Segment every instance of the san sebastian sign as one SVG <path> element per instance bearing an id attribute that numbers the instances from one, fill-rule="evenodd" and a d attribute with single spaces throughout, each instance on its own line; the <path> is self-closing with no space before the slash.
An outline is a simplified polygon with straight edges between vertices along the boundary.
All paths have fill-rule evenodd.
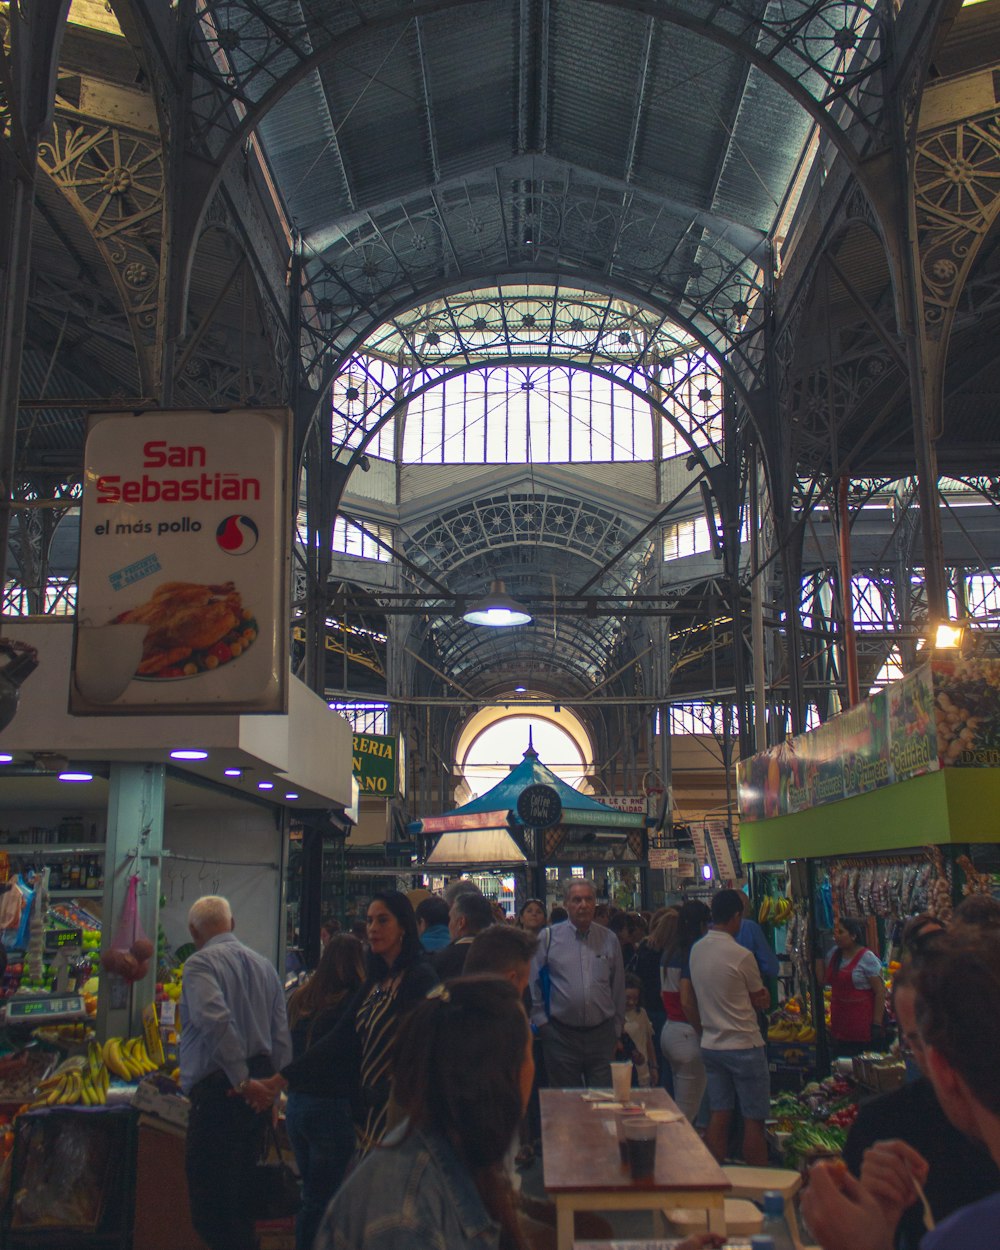
<path id="1" fill-rule="evenodd" d="M 287 709 L 288 589 L 290 554 L 290 413 L 282 408 L 225 411 L 152 411 L 97 414 L 90 418 L 85 452 L 80 539 L 79 584 L 69 711 L 75 714 L 210 713 L 281 713 Z"/>

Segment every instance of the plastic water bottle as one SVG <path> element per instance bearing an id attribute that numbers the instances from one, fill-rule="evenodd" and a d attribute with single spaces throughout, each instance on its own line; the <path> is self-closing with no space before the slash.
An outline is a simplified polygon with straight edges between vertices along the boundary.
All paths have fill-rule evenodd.
<path id="1" fill-rule="evenodd" d="M 774 1250 L 794 1250 L 794 1245 L 785 1215 L 785 1200 L 781 1191 L 766 1191 L 763 1196 L 764 1218 L 761 1233 L 772 1241 Z"/>

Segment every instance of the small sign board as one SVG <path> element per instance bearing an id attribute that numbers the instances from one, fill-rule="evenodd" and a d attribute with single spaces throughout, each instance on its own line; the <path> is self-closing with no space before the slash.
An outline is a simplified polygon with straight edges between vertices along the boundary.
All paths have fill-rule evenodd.
<path id="1" fill-rule="evenodd" d="M 527 786 L 519 795 L 517 801 L 517 813 L 524 826 L 538 830 L 551 827 L 560 822 L 562 814 L 562 805 L 558 794 L 552 786 L 541 784 Z"/>
<path id="2" fill-rule="evenodd" d="M 397 735 L 354 734 L 352 739 L 353 775 L 358 781 L 360 795 L 387 798 L 396 796 L 398 778 L 397 763 L 399 740 Z"/>
<path id="3" fill-rule="evenodd" d="M 648 862 L 650 869 L 665 870 L 669 869 L 676 870 L 679 866 L 679 852 L 677 848 L 650 848 L 648 852 Z"/>
<path id="4" fill-rule="evenodd" d="M 163 1064 L 165 1058 L 156 1003 L 149 1003 L 142 1010 L 143 1032 L 147 1051 L 152 1061 L 159 1065 Z"/>

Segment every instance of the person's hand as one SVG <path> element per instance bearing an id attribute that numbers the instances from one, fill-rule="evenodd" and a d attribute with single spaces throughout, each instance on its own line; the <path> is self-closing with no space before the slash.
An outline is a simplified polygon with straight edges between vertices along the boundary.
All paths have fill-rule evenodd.
<path id="1" fill-rule="evenodd" d="M 818 1163 L 809 1170 L 807 1186 L 800 1197 L 800 1211 L 814 1238 L 827 1250 L 892 1250 L 895 1224 L 887 1218 L 878 1200 L 846 1170 L 842 1163 Z"/>
<path id="2" fill-rule="evenodd" d="M 702 1248 L 710 1248 L 716 1250 L 724 1244 L 725 1238 L 717 1234 L 709 1232 L 700 1232 L 692 1235 L 676 1243 L 673 1250 L 702 1250 Z"/>
<path id="3" fill-rule="evenodd" d="M 230 1096 L 242 1097 L 255 1111 L 262 1112 L 268 1110 L 274 1103 L 286 1083 L 283 1077 L 278 1073 L 269 1078 L 263 1079 L 248 1079 L 241 1089 L 230 1090 Z"/>
<path id="4" fill-rule="evenodd" d="M 913 1183 L 914 1178 L 923 1186 L 930 1168 L 923 1156 L 904 1141 L 893 1139 L 876 1143 L 864 1152 L 860 1177 L 862 1185 L 879 1203 L 888 1219 L 897 1224 L 903 1212 L 919 1198 Z"/>

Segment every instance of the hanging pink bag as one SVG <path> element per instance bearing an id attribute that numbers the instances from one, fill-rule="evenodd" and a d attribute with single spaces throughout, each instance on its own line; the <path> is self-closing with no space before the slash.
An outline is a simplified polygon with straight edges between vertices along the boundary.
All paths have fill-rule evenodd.
<path id="1" fill-rule="evenodd" d="M 142 927 L 139 916 L 137 889 L 140 876 L 134 873 L 129 879 L 126 897 L 120 921 L 109 948 L 102 957 L 101 964 L 107 971 L 119 975 L 129 983 L 139 982 L 147 975 L 154 948 Z"/>

